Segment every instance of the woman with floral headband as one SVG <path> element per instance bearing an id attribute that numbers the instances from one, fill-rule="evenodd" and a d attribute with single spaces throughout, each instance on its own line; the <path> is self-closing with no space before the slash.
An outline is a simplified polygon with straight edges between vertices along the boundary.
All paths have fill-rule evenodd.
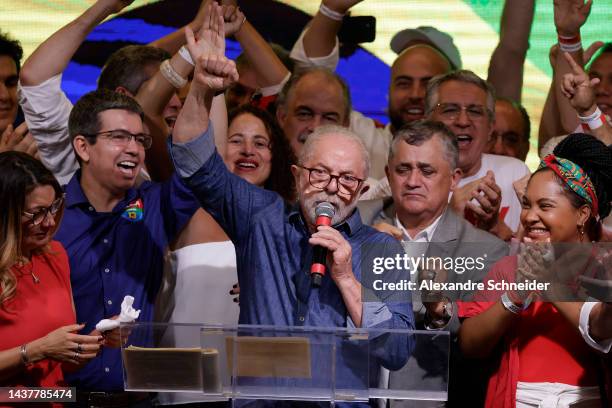
<path id="1" fill-rule="evenodd" d="M 599 356 L 583 339 L 574 318 L 563 311 L 556 302 L 530 301 L 534 296 L 515 292 L 483 292 L 476 293 L 474 302 L 461 304 L 459 314 L 465 318 L 459 333 L 460 346 L 467 356 L 489 358 L 493 363 L 491 376 L 487 388 L 486 407 L 506 408 L 545 407 L 602 407 L 606 397 L 601 392 L 602 377 Z M 524 198 L 521 219 L 525 234 L 522 242 L 585 243 L 599 240 L 601 235 L 601 220 L 609 214 L 612 195 L 612 150 L 591 136 L 583 134 L 573 134 L 558 145 L 553 154 L 544 158 L 538 169 L 530 178 Z M 520 255 L 503 258 L 493 266 L 484 281 L 520 282 L 527 276 L 521 272 L 526 269 Z M 547 259 L 544 251 L 540 259 Z"/>

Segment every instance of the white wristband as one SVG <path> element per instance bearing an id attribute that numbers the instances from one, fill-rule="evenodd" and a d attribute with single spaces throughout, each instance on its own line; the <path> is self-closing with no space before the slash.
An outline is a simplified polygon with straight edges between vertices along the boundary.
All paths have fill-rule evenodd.
<path id="1" fill-rule="evenodd" d="M 570 53 L 575 52 L 576 52 L 582 49 L 582 45 L 581 41 L 576 43 L 570 44 L 563 43 L 559 43 L 559 47 L 561 51 Z"/>
<path id="2" fill-rule="evenodd" d="M 193 60 L 187 48 L 184 45 L 179 49 L 178 53 L 185 61 L 193 66 L 195 65 Z"/>
<path id="3" fill-rule="evenodd" d="M 329 18 L 336 21 L 342 21 L 344 17 L 344 14 L 334 11 L 329 8 L 324 4 L 322 2 L 319 9 L 320 13 Z"/>
<path id="4" fill-rule="evenodd" d="M 579 115 L 578 116 L 584 130 L 594 130 L 599 128 L 604 125 L 605 117 L 601 111 L 598 106 L 595 111 L 590 115 L 584 117 Z"/>
<path id="5" fill-rule="evenodd" d="M 561 51 L 570 53 L 578 51 L 582 49 L 581 39 L 580 34 L 572 37 L 568 37 L 560 35 L 558 35 L 558 41 L 559 47 Z"/>
<path id="6" fill-rule="evenodd" d="M 530 306 L 532 299 L 530 295 L 525 301 L 524 305 L 518 305 L 513 302 L 509 297 L 508 292 L 504 292 L 504 293 L 501 297 L 501 301 L 504 308 L 514 314 L 521 314 L 521 312 L 525 310 Z"/>
<path id="7" fill-rule="evenodd" d="M 174 88 L 179 89 L 183 88 L 187 83 L 187 79 L 182 77 L 175 71 L 171 65 L 169 60 L 164 60 L 160 66 L 160 72 L 164 77 Z"/>

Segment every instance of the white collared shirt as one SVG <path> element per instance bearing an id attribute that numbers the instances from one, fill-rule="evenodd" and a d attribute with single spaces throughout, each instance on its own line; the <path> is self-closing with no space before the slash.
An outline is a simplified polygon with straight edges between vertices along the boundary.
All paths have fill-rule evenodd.
<path id="1" fill-rule="evenodd" d="M 399 219 L 397 215 L 395 217 L 395 222 L 396 226 L 402 230 L 403 234 L 403 240 L 411 242 L 430 242 L 432 238 L 436 228 L 444 212 L 439 216 L 427 227 L 421 231 L 413 238 L 410 235 Z"/>

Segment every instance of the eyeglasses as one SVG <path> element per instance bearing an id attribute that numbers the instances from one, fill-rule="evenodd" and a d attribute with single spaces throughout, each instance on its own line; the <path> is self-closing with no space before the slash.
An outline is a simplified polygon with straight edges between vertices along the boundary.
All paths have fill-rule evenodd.
<path id="1" fill-rule="evenodd" d="M 332 179 L 336 179 L 339 192 L 345 195 L 353 195 L 365 180 L 353 176 L 348 174 L 334 175 L 331 174 L 326 170 L 318 168 L 311 168 L 300 165 L 296 166 L 309 171 L 309 182 L 311 186 L 320 190 L 324 190 L 330 183 Z"/>
<path id="2" fill-rule="evenodd" d="M 271 150 L 271 144 L 268 140 L 260 136 L 256 136 L 252 139 L 252 143 L 255 149 L 260 151 Z M 246 145 L 247 138 L 241 135 L 233 135 L 228 140 L 228 144 L 241 148 Z"/>
<path id="3" fill-rule="evenodd" d="M 51 206 L 39 209 L 35 212 L 23 211 L 23 216 L 29 218 L 29 222 L 35 226 L 41 224 L 47 217 L 50 213 L 53 217 L 58 213 L 62 206 L 64 202 L 64 195 L 54 200 Z"/>
<path id="4" fill-rule="evenodd" d="M 476 122 L 482 121 L 486 118 L 488 114 L 488 110 L 484 106 L 472 104 L 473 105 L 464 106 L 454 103 L 438 103 L 434 109 L 445 119 L 450 120 L 454 120 L 458 118 L 463 110 L 465 110 L 467 116 L 471 121 Z"/>
<path id="5" fill-rule="evenodd" d="M 143 146 L 144 149 L 149 149 L 152 145 L 152 137 L 146 133 L 133 134 L 124 130 L 112 130 L 91 134 L 84 134 L 84 136 L 92 138 L 95 137 L 103 137 L 109 139 L 111 143 L 117 146 L 125 146 L 129 144 L 132 139 L 133 139 L 138 143 Z"/>

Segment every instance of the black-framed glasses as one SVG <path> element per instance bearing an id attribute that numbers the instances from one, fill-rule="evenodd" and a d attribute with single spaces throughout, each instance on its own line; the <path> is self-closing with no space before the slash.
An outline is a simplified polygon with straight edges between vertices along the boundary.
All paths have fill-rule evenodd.
<path id="1" fill-rule="evenodd" d="M 461 112 L 465 110 L 467 116 L 471 121 L 476 122 L 483 121 L 488 115 L 488 111 L 486 107 L 482 105 L 473 104 L 465 106 L 455 103 L 438 103 L 434 108 L 444 119 L 453 120 L 457 119 L 460 116 Z"/>
<path id="2" fill-rule="evenodd" d="M 149 149 L 152 145 L 152 137 L 146 133 L 133 134 L 125 130 L 117 129 L 118 130 L 113 130 L 101 132 L 94 134 L 84 134 L 84 136 L 92 138 L 97 137 L 101 137 L 106 138 L 113 144 L 119 146 L 125 146 L 129 144 L 132 139 L 133 139 L 138 143 L 143 146 L 144 149 Z"/>
<path id="3" fill-rule="evenodd" d="M 52 202 L 52 204 L 48 207 L 41 208 L 34 212 L 23 211 L 22 215 L 29 219 L 29 222 L 34 225 L 38 225 L 42 223 L 47 217 L 50 213 L 54 217 L 60 210 L 64 202 L 65 196 L 64 194 Z"/>
<path id="4" fill-rule="evenodd" d="M 309 171 L 309 182 L 311 186 L 320 190 L 324 190 L 330 183 L 332 179 L 336 179 L 339 192 L 346 195 L 350 195 L 354 194 L 365 180 L 361 179 L 349 174 L 333 175 L 324 169 L 318 168 L 311 168 L 300 165 L 296 166 Z"/>

